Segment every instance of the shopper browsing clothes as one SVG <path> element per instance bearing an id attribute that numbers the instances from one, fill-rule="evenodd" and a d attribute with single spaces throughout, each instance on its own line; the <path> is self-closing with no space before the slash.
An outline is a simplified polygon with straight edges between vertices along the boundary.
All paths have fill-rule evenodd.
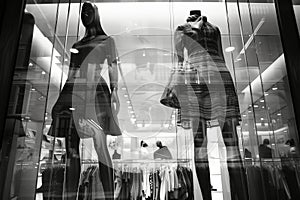
<path id="1" fill-rule="evenodd" d="M 163 146 L 161 141 L 158 141 L 157 140 L 156 145 L 159 149 L 157 149 L 154 153 L 154 159 L 172 159 L 172 157 L 171 153 L 168 148 L 167 146 Z"/>

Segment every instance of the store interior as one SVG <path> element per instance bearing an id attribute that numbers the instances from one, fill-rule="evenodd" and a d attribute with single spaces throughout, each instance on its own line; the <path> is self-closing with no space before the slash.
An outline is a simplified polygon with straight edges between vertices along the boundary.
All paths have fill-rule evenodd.
<path id="1" fill-rule="evenodd" d="M 192 131 L 177 126 L 177 110 L 165 106 L 160 103 L 161 96 L 169 80 L 171 70 L 175 65 L 174 32 L 177 26 L 185 22 L 190 10 L 200 9 L 209 22 L 219 27 L 221 34 L 226 65 L 232 75 L 238 96 L 242 120 L 237 128 L 239 139 L 239 148 L 242 158 L 246 160 L 245 149 L 251 152 L 250 160 L 260 161 L 258 147 L 265 139 L 269 139 L 271 147 L 274 151 L 271 161 L 275 161 L 286 154 L 289 147 L 285 144 L 288 139 L 298 140 L 284 57 L 281 43 L 274 3 L 188 2 L 105 2 L 96 4 L 99 10 L 101 24 L 106 33 L 114 38 L 120 61 L 118 65 L 119 69 L 118 95 L 120 100 L 119 125 L 122 132 L 122 136 L 108 136 L 107 141 L 111 157 L 116 150 L 121 156 L 121 161 L 134 161 L 149 164 L 153 157 L 153 152 L 157 149 L 156 141 L 160 141 L 169 148 L 174 160 L 193 161 L 193 152 Z M 16 169 L 26 165 L 37 168 L 30 174 L 37 179 L 31 184 L 22 186 L 22 191 L 35 194 L 35 190 L 42 185 L 41 172 L 49 162 L 53 164 L 60 161 L 65 152 L 65 142 L 63 138 L 56 138 L 48 135 L 52 120 L 51 111 L 67 79 L 72 45 L 82 37 L 85 30 L 80 20 L 80 3 L 35 3 L 26 5 L 25 11 L 35 17 L 29 62 L 27 66 L 17 63 L 14 78 L 14 88 L 10 102 L 9 113 L 21 115 L 22 137 L 17 138 Z M 224 178 L 224 171 L 222 167 L 227 163 L 222 160 L 225 148 L 218 128 L 209 128 L 209 149 L 212 185 L 218 191 L 213 191 L 213 199 L 228 199 L 225 186 L 229 185 Z M 80 147 L 83 161 L 97 161 L 97 155 L 93 147 L 93 141 L 89 138 L 81 140 Z M 141 153 L 141 141 L 148 143 L 148 150 L 146 154 Z M 103 68 L 101 74 L 109 82 L 107 68 Z M 295 13 L 300 12 L 300 6 L 295 6 Z M 39 193 L 35 199 L 42 199 Z M 298 22 L 300 15 L 296 15 Z"/>

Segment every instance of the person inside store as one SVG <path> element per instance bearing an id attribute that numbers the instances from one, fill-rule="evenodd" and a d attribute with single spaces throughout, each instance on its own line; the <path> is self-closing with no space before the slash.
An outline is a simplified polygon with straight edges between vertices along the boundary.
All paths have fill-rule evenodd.
<path id="1" fill-rule="evenodd" d="M 121 159 L 121 155 L 122 154 L 118 153 L 119 152 L 115 149 L 113 154 L 112 157 L 113 160 L 120 159 Z"/>
<path id="2" fill-rule="evenodd" d="M 157 141 L 156 144 L 156 146 L 159 148 L 154 152 L 153 157 L 154 155 L 154 159 L 172 159 L 172 157 L 171 153 L 168 148 L 167 146 L 163 146 L 161 141 Z"/>
<path id="3" fill-rule="evenodd" d="M 204 200 L 212 200 L 210 178 L 210 171 L 208 162 L 207 141 L 207 128 L 220 126 L 222 136 L 226 147 L 227 159 L 227 163 L 230 180 L 230 191 L 232 200 L 249 200 L 246 175 L 239 149 L 236 127 L 239 123 L 241 119 L 240 114 L 238 98 L 234 84 L 230 73 L 226 66 L 222 48 L 221 35 L 219 28 L 215 25 L 211 24 L 206 16 L 202 16 L 200 10 L 191 10 L 189 15 L 185 23 L 177 27 L 174 37 L 175 41 L 175 45 L 178 61 L 178 68 L 182 69 L 186 69 L 186 74 L 188 71 L 191 78 L 190 71 L 194 70 L 197 78 L 188 80 L 188 84 L 185 83 L 184 90 L 176 91 L 180 105 L 179 125 L 183 128 L 187 128 L 192 127 L 194 138 L 194 151 L 196 171 L 202 194 Z M 191 126 L 183 127 L 185 121 L 191 121 Z M 189 71 L 185 68 L 189 66 Z"/>
<path id="4" fill-rule="evenodd" d="M 148 144 L 144 141 L 142 140 L 140 143 L 140 158 L 143 159 L 148 159 L 150 158 L 149 154 L 150 155 L 148 148 Z"/>
<path id="5" fill-rule="evenodd" d="M 295 140 L 293 138 L 288 140 L 287 140 L 285 144 L 289 146 L 289 147 L 288 154 L 287 152 L 288 157 L 298 157 L 299 155 L 299 151 L 297 147 L 296 146 Z"/>
<path id="6" fill-rule="evenodd" d="M 118 90 L 118 70 L 117 66 L 118 62 L 117 52 L 113 38 L 105 33 L 100 22 L 100 18 L 97 6 L 93 3 L 87 1 L 82 4 L 81 19 L 82 23 L 85 28 L 85 34 L 82 39 L 75 43 L 70 50 L 71 54 L 70 64 L 68 78 L 60 94 L 58 99 L 52 109 L 52 125 L 49 134 L 55 137 L 64 137 L 66 149 L 66 164 L 64 198 L 70 200 L 77 199 L 77 193 L 81 169 L 79 146 L 80 138 L 93 138 L 94 147 L 85 147 L 88 148 L 95 148 L 98 155 L 98 160 L 94 163 L 99 166 L 99 178 L 102 183 L 105 199 L 113 199 L 114 188 L 114 184 L 112 162 L 107 146 L 107 135 L 117 136 L 122 134 L 118 124 L 117 114 L 120 106 L 117 92 Z M 102 71 L 108 71 L 109 83 L 108 85 L 102 76 Z M 107 66 L 109 70 L 101 70 Z M 85 164 L 83 159 L 82 165 Z"/>
<path id="7" fill-rule="evenodd" d="M 269 139 L 264 139 L 263 142 L 263 144 L 260 144 L 258 149 L 259 151 L 259 157 L 262 158 L 272 158 L 272 152 L 273 152 L 272 148 L 269 147 L 270 143 Z"/>
<path id="8" fill-rule="evenodd" d="M 245 147 L 244 154 L 244 158 L 248 158 L 246 159 L 252 158 L 252 154 L 251 151 L 246 148 Z"/>

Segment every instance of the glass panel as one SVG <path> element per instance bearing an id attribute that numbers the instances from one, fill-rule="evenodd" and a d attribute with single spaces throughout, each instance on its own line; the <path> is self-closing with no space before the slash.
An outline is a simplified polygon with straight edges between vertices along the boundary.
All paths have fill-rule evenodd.
<path id="1" fill-rule="evenodd" d="M 293 4 L 294 11 L 297 23 L 298 29 L 299 34 L 300 32 L 300 16 L 299 18 L 300 14 L 300 1 L 298 0 L 292 0 Z"/>
<path id="2" fill-rule="evenodd" d="M 177 197 L 176 190 L 180 191 L 189 199 L 266 199 L 270 194 L 272 199 L 288 199 L 297 195 L 297 180 L 298 134 L 296 127 L 274 4 L 270 1 L 188 1 L 99 1 L 95 3 L 78 1 L 34 1 L 28 0 L 26 6 L 22 32 L 7 119 L 6 132 L 12 134 L 9 163 L 8 178 L 5 182 L 7 189 L 3 199 L 109 199 L 116 198 L 129 199 L 130 194 L 137 198 Z M 168 184 L 169 189 L 164 192 L 163 184 Z M 154 188 L 162 188 L 159 192 Z"/>

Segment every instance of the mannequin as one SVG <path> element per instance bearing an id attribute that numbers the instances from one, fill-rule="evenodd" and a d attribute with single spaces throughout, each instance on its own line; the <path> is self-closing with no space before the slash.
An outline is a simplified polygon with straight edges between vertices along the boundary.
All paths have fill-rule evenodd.
<path id="1" fill-rule="evenodd" d="M 118 74 L 117 63 L 117 54 L 113 38 L 107 36 L 101 26 L 98 10 L 95 4 L 88 2 L 83 3 L 81 17 L 82 23 L 86 29 L 84 37 L 73 45 L 71 51 L 71 56 L 70 67 L 67 81 L 57 101 L 52 110 L 52 131 L 49 133 L 57 137 L 65 137 L 66 147 L 66 164 L 65 199 L 76 199 L 76 197 L 81 169 L 80 162 L 79 147 L 80 137 L 86 133 L 81 133 L 82 124 L 85 124 L 92 134 L 87 135 L 93 138 L 94 143 L 94 147 L 98 155 L 99 165 L 99 174 L 105 195 L 105 199 L 113 199 L 114 188 L 113 181 L 113 171 L 111 158 L 108 151 L 107 144 L 107 135 L 121 135 L 116 116 L 119 110 L 119 101 L 117 93 Z M 108 73 L 110 81 L 110 88 L 100 74 L 106 59 L 108 66 Z M 92 120 L 94 124 L 89 123 Z"/>
<path id="2" fill-rule="evenodd" d="M 186 23 L 177 27 L 175 34 L 175 45 L 178 57 L 178 65 L 182 67 L 184 60 L 184 49 L 187 49 L 188 59 L 190 67 L 196 69 L 199 76 L 199 82 L 192 82 L 187 87 L 187 93 L 188 103 L 180 105 L 181 121 L 191 121 L 192 129 L 194 135 L 195 157 L 196 172 L 204 200 L 211 200 L 211 189 L 207 150 L 207 129 L 212 122 L 219 125 L 221 129 L 227 153 L 227 161 L 230 178 L 231 194 L 233 200 L 248 200 L 247 182 L 238 147 L 238 139 L 236 129 L 240 119 L 240 114 L 237 94 L 230 74 L 225 64 L 221 41 L 221 36 L 219 28 L 208 22 L 206 17 L 201 15 L 201 10 L 191 10 Z"/>

